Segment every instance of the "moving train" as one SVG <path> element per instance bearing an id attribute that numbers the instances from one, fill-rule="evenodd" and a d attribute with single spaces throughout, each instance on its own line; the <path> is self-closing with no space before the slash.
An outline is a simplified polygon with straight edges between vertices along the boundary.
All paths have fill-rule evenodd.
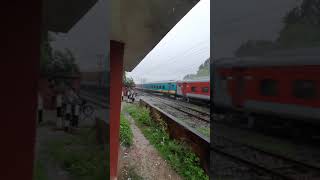
<path id="1" fill-rule="evenodd" d="M 291 51 L 280 51 L 257 57 L 226 58 L 214 61 L 211 65 L 213 82 L 215 87 L 213 93 L 214 112 L 232 114 L 251 119 L 251 124 L 265 122 L 272 122 L 286 125 L 296 132 L 307 124 L 311 125 L 320 124 L 320 48 L 309 48 L 307 49 L 298 49 Z M 317 126 L 313 126 L 313 131 L 318 131 Z M 312 126 L 307 126 L 312 132 Z M 256 121 L 261 119 L 265 121 Z"/>
<path id="2" fill-rule="evenodd" d="M 300 49 L 275 51 L 265 55 L 248 57 L 228 58 L 223 58 L 215 60 L 211 64 L 211 79 L 214 87 L 212 93 L 213 113 L 220 113 L 233 116 L 247 121 L 248 127 L 268 127 L 287 126 L 289 131 L 294 134 L 302 130 L 311 134 L 319 131 L 320 119 L 320 48 L 302 48 Z M 210 101 L 210 79 L 199 81 L 185 81 L 153 83 L 139 85 L 139 88 L 145 90 L 171 94 L 177 97 L 182 97 L 187 100 L 192 98 L 205 101 Z"/>
<path id="3" fill-rule="evenodd" d="M 176 81 L 168 81 L 156 82 L 144 84 L 140 84 L 136 85 L 136 89 L 139 89 L 145 91 L 162 93 L 163 94 L 172 96 L 176 98 L 182 98 L 186 100 L 187 101 L 194 100 L 198 100 L 208 102 L 210 101 L 210 82 L 209 78 L 205 79 L 198 80 Z"/>

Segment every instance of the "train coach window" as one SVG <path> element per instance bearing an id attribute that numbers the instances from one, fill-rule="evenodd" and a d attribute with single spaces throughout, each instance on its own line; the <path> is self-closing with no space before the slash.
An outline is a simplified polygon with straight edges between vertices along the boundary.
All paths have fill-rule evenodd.
<path id="1" fill-rule="evenodd" d="M 316 97 L 316 85 L 315 81 L 309 80 L 295 80 L 293 84 L 293 95 L 298 98 L 307 99 L 311 99 Z"/>
<path id="2" fill-rule="evenodd" d="M 203 87 L 202 90 L 202 92 L 209 92 L 209 88 L 207 87 Z"/>
<path id="3" fill-rule="evenodd" d="M 194 92 L 196 92 L 196 87 L 191 87 L 191 91 Z"/>
<path id="4" fill-rule="evenodd" d="M 264 96 L 276 96 L 278 93 L 278 86 L 277 81 L 270 79 L 264 79 L 260 81 L 260 94 Z"/>
<path id="5" fill-rule="evenodd" d="M 163 85 L 162 88 L 163 89 L 166 87 Z"/>

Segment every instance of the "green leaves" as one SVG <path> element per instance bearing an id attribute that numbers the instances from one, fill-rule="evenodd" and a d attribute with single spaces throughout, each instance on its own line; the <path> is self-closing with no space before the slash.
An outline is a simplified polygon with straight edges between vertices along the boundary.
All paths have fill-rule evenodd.
<path id="1" fill-rule="evenodd" d="M 134 87 L 135 85 L 134 81 L 132 77 L 127 77 L 127 72 L 124 72 L 123 77 L 123 85 L 126 87 Z"/>
<path id="2" fill-rule="evenodd" d="M 42 75 L 51 76 L 59 75 L 60 76 L 64 76 L 73 75 L 79 73 L 79 68 L 75 62 L 75 58 L 73 54 L 69 49 L 65 49 L 64 51 L 56 50 L 54 52 L 50 44 L 50 42 L 54 40 L 50 36 L 47 32 L 46 36 L 48 37 L 43 37 L 42 42 L 40 46 L 41 53 L 40 60 L 40 71 Z"/>
<path id="3" fill-rule="evenodd" d="M 189 74 L 183 77 L 185 78 L 183 78 L 184 80 L 191 79 L 189 80 L 201 78 L 203 77 L 207 77 L 210 76 L 210 59 L 211 58 L 207 59 L 204 63 L 200 65 L 196 74 Z"/>
<path id="4" fill-rule="evenodd" d="M 127 146 L 127 147 L 132 145 L 133 141 L 133 134 L 128 121 L 123 115 L 124 114 L 121 114 L 120 121 L 120 141 L 122 145 Z"/>

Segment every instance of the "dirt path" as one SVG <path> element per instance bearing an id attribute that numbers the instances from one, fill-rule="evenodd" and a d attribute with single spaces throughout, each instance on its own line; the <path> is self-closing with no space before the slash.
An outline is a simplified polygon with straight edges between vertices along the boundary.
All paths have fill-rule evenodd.
<path id="1" fill-rule="evenodd" d="M 135 124 L 132 118 L 128 115 L 126 115 L 127 119 L 129 120 L 130 124 L 133 134 L 133 143 L 132 147 L 126 149 L 122 148 L 121 155 L 120 172 L 121 174 L 119 178 L 120 180 L 128 178 L 126 174 L 128 174 L 130 167 L 133 167 L 135 172 L 145 180 L 178 180 L 182 179 L 167 163 L 160 155 L 158 152 L 149 142 L 143 135 L 139 128 Z M 135 179 L 131 177 L 132 180 L 136 180 Z"/>

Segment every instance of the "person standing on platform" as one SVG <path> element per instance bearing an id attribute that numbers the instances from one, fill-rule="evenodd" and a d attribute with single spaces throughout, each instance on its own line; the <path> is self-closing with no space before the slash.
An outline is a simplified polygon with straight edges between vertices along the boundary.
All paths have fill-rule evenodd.
<path id="1" fill-rule="evenodd" d="M 41 123 L 43 120 L 43 99 L 41 95 L 40 94 L 39 92 L 38 94 L 38 123 Z"/>
<path id="2" fill-rule="evenodd" d="M 76 92 L 75 88 L 71 88 L 73 87 L 69 88 L 69 101 L 70 101 L 72 106 L 71 125 L 73 127 L 77 127 L 78 125 L 78 121 L 80 109 L 80 98 Z"/>
<path id="3" fill-rule="evenodd" d="M 127 102 L 130 102 L 131 92 L 129 88 L 127 91 Z"/>
<path id="4" fill-rule="evenodd" d="M 133 104 L 135 100 L 135 93 L 133 89 L 131 89 L 131 100 Z"/>
<path id="5" fill-rule="evenodd" d="M 123 90 L 124 92 L 123 88 L 122 90 L 121 94 L 122 92 L 121 101 L 123 101 L 124 94 Z"/>
<path id="6" fill-rule="evenodd" d="M 65 131 L 69 131 L 70 129 L 72 113 L 72 102 L 70 97 L 69 96 L 69 89 L 67 89 L 64 93 L 64 108 L 65 112 L 64 121 L 64 129 Z"/>

